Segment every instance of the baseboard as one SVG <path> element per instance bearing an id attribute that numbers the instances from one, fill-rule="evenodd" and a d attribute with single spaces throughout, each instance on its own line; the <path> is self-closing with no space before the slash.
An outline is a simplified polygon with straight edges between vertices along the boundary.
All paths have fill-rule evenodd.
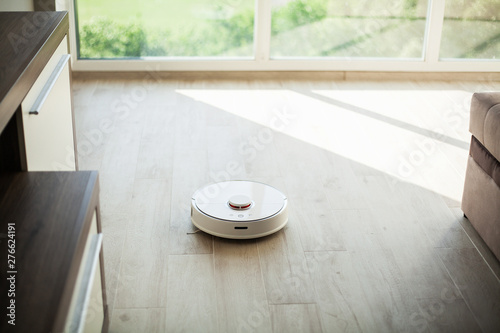
<path id="1" fill-rule="evenodd" d="M 500 282 L 500 261 L 496 257 L 491 251 L 466 217 L 462 216 L 461 218 L 457 218 L 462 227 L 464 231 L 467 235 L 475 247 L 483 258 L 488 266 L 499 282 Z M 459 207 L 455 209 L 453 210 L 457 216 L 463 215 L 463 214 Z"/>
<path id="2" fill-rule="evenodd" d="M 500 73 L 486 72 L 377 72 L 335 71 L 134 71 L 130 72 L 118 71 L 72 71 L 73 78 L 81 80 L 90 79 L 145 79 L 149 78 L 167 80 L 312 80 L 335 81 L 410 81 L 500 81 Z"/>

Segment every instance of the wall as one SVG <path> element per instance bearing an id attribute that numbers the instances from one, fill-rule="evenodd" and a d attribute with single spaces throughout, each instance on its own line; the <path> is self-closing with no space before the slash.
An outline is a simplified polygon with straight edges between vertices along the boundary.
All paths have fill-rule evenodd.
<path id="1" fill-rule="evenodd" d="M 0 0 L 0 11 L 32 11 L 34 10 L 33 1 L 31 0 Z"/>

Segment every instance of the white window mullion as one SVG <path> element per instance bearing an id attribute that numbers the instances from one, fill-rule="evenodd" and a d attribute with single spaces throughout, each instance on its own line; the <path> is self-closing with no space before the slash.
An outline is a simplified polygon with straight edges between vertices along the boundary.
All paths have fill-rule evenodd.
<path id="1" fill-rule="evenodd" d="M 254 53 L 256 62 L 261 63 L 269 62 L 270 54 L 271 23 L 271 0 L 255 0 L 255 11 L 254 44 Z"/>
<path id="2" fill-rule="evenodd" d="M 431 64 L 436 64 L 439 60 L 439 56 L 442 32 L 445 10 L 445 0 L 429 0 L 428 20 L 425 38 L 424 49 L 424 59 L 426 63 Z"/>
<path id="3" fill-rule="evenodd" d="M 75 21 L 75 11 L 74 0 L 58 0 L 55 2 L 55 6 L 56 11 L 68 11 L 69 21 L 69 39 L 71 59 L 72 67 L 77 60 L 76 29 L 77 29 Z"/>

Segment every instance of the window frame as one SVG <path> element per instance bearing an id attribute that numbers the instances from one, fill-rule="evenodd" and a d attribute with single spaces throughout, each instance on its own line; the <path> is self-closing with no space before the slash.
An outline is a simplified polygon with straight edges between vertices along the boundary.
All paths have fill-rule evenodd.
<path id="1" fill-rule="evenodd" d="M 139 59 L 78 59 L 76 43 L 77 39 L 76 30 L 75 0 L 58 0 L 56 4 L 56 10 L 68 10 L 70 19 L 70 41 L 72 60 L 72 68 L 76 71 L 357 71 L 380 72 L 500 72 L 500 60 L 478 59 L 439 59 L 440 46 L 445 10 L 445 0 L 428 0 L 428 18 L 425 33 L 423 59 L 370 58 L 356 58 L 352 59 L 336 58 L 311 58 L 291 57 L 274 59 L 270 57 L 271 21 L 271 0 L 255 0 L 254 49 L 254 56 L 250 58 L 204 57 L 146 57 Z"/>

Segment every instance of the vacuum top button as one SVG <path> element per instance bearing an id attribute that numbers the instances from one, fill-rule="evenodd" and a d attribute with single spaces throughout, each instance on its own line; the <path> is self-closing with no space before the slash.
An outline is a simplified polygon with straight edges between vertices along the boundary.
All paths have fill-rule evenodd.
<path id="1" fill-rule="evenodd" d="M 231 208 L 236 209 L 246 209 L 250 207 L 252 203 L 252 199 L 245 195 L 235 195 L 229 198 L 228 204 Z"/>

